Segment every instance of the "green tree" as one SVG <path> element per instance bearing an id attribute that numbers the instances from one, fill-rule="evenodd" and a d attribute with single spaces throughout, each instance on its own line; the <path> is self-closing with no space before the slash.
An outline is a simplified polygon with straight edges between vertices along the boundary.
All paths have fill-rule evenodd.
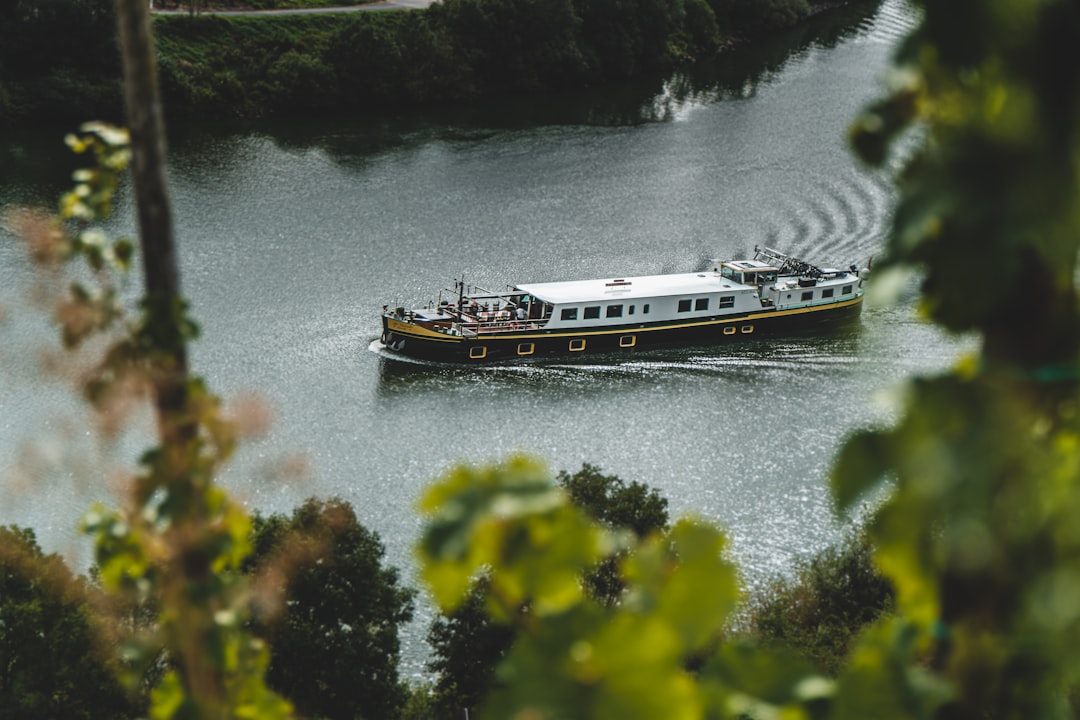
<path id="1" fill-rule="evenodd" d="M 397 569 L 383 566 L 384 548 L 377 535 L 360 524 L 350 504 L 336 497 L 325 501 L 309 499 L 288 517 L 277 514 L 254 517 L 254 553 L 246 560 L 245 570 L 278 585 L 270 595 L 281 597 L 279 603 L 254 613 L 254 632 L 271 644 L 271 659 L 267 679 L 272 688 L 289 698 L 302 716 L 343 720 L 396 717 L 408 697 L 408 689 L 399 678 L 399 627 L 412 619 L 414 591 L 400 587 Z"/>
<path id="2" fill-rule="evenodd" d="M 452 35 L 459 39 L 459 44 L 482 85 L 497 92 L 532 90 L 562 85 L 569 78 L 579 77 L 584 64 L 579 48 L 578 31 L 580 20 L 570 0 L 445 0 L 434 10 L 437 21 L 447 27 Z"/>
<path id="3" fill-rule="evenodd" d="M 450 613 L 436 616 L 429 630 L 427 639 L 434 655 L 426 667 L 436 675 L 433 691 L 434 710 L 439 718 L 448 720 L 461 717 L 467 708 L 471 716 L 476 716 L 478 707 L 495 685 L 495 669 L 510 649 L 517 634 L 515 628 L 508 624 L 492 622 L 486 610 L 488 579 L 483 576 L 476 579 L 466 599 Z"/>
<path id="4" fill-rule="evenodd" d="M 9 526 L 0 528 L 0 717 L 4 720 L 27 720 L 59 718 L 112 720 L 133 717 L 139 713 L 136 703 L 128 697 L 115 675 L 116 663 L 111 648 L 102 643 L 99 625 L 104 621 L 94 610 L 102 601 L 99 591 L 84 579 L 73 576 L 63 560 L 55 554 L 44 555 L 32 530 Z"/>
<path id="5" fill-rule="evenodd" d="M 572 474 L 564 470 L 558 473 L 556 481 L 568 493 L 569 499 L 591 517 L 609 527 L 630 530 L 639 538 L 667 528 L 669 520 L 667 499 L 643 483 L 634 480 L 628 484 L 617 476 L 602 473 L 600 467 L 584 462 L 581 469 Z"/>
<path id="6" fill-rule="evenodd" d="M 873 564 L 873 548 L 868 533 L 860 530 L 849 534 L 839 546 L 831 546 L 809 558 L 797 562 L 793 572 L 773 579 L 753 591 L 744 608 L 746 631 L 754 642 L 792 649 L 826 675 L 835 676 L 843 669 L 846 659 L 860 632 L 892 610 L 894 594 L 891 584 Z"/>
<path id="7" fill-rule="evenodd" d="M 559 471 L 555 481 L 568 493 L 569 500 L 594 520 L 613 530 L 621 529 L 631 531 L 639 541 L 652 533 L 664 530 L 668 527 L 668 500 L 644 484 L 636 481 L 627 484 L 615 475 L 605 475 L 594 465 L 583 463 L 582 468 L 572 475 L 565 471 Z M 585 575 L 586 586 L 593 597 L 608 606 L 614 605 L 620 598 L 625 588 L 619 575 L 618 566 L 625 559 L 622 553 L 614 553 L 603 559 Z"/>
<path id="8" fill-rule="evenodd" d="M 487 612 L 490 578 L 482 574 L 474 583 L 462 604 L 450 613 L 436 618 L 427 636 L 434 655 L 428 666 L 436 674 L 435 703 L 441 718 L 460 717 L 462 710 L 467 709 L 475 715 L 483 699 L 497 684 L 495 673 L 497 665 L 508 653 L 518 634 L 518 629 L 506 622 L 492 622 Z M 668 528 L 667 500 L 645 485 L 636 481 L 628 484 L 616 476 L 603 474 L 597 466 L 586 463 L 574 475 L 560 470 L 557 480 L 570 502 L 594 520 L 616 532 L 630 532 L 639 539 Z M 606 607 L 614 606 L 625 589 L 617 567 L 625 559 L 624 552 L 613 552 L 582 573 L 584 582 L 591 596 Z"/>

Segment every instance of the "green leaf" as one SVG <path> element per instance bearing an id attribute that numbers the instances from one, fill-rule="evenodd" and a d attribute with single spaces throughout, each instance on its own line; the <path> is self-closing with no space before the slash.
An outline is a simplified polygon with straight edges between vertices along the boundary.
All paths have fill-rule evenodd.
<path id="1" fill-rule="evenodd" d="M 891 444 L 891 434 L 875 431 L 862 431 L 849 438 L 844 444 L 833 467 L 830 480 L 834 499 L 840 512 L 847 512 L 861 499 L 877 485 L 890 468 Z"/>
<path id="2" fill-rule="evenodd" d="M 455 467 L 423 495 L 418 507 L 430 517 L 417 551 L 424 578 L 443 610 L 452 610 L 464 600 L 469 586 L 480 571 L 492 568 L 491 589 L 508 609 L 529 601 L 535 613 L 557 612 L 577 601 L 581 594 L 580 572 L 612 549 L 610 539 L 567 501 L 565 494 L 554 485 L 543 464 L 520 455 L 493 467 Z"/>

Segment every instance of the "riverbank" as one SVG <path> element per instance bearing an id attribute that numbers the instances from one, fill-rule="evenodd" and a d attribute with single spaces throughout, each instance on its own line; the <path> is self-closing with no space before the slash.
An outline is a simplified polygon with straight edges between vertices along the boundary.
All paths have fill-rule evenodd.
<path id="1" fill-rule="evenodd" d="M 162 90 L 167 118 L 186 121 L 245 120 L 280 116 L 381 113 L 394 108 L 468 102 L 478 98 L 594 88 L 668 70 L 677 65 L 712 56 L 732 46 L 792 26 L 813 13 L 847 3 L 788 0 L 735 7 L 721 0 L 604 0 L 537 3 L 526 0 L 442 0 L 425 9 L 396 12 L 210 14 L 162 13 L 154 18 Z M 30 28 L 0 21 L 0 67 L 13 68 L 0 83 L 0 125 L 39 124 L 43 118 L 73 124 L 89 118 L 120 121 L 122 104 L 107 0 L 87 23 L 74 18 L 35 19 Z M 24 62 L 20 52 L 37 57 L 40 62 Z"/>
<path id="2" fill-rule="evenodd" d="M 426 9 L 439 0 L 362 0 L 350 5 L 341 5 L 339 0 L 328 6 L 315 6 L 272 3 L 268 6 L 255 4 L 249 0 L 226 4 L 212 3 L 198 9 L 199 13 L 205 15 L 276 15 L 299 14 L 319 14 L 364 11 L 399 10 L 413 10 Z M 193 10 L 185 3 L 178 0 L 151 0 L 151 11 L 157 15 L 180 14 L 193 14 Z"/>

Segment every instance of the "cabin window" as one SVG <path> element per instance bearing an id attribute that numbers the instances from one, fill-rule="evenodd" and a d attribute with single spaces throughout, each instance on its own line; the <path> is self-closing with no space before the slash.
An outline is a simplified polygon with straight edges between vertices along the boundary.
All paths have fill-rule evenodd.
<path id="1" fill-rule="evenodd" d="M 740 329 L 741 333 L 745 334 L 749 334 L 754 332 L 754 325 L 743 325 Z"/>
<path id="2" fill-rule="evenodd" d="M 622 317 L 623 313 L 623 307 L 620 303 L 619 305 L 611 305 L 607 306 L 606 311 L 606 318 L 613 318 Z"/>
<path id="3" fill-rule="evenodd" d="M 683 299 L 678 301 L 678 312 L 690 312 L 692 305 L 691 299 Z"/>
<path id="4" fill-rule="evenodd" d="M 721 274 L 723 278 L 731 280 L 738 282 L 741 280 L 741 274 L 726 266 L 722 268 Z"/>
<path id="5" fill-rule="evenodd" d="M 848 286 L 844 286 L 842 290 L 842 294 L 845 295 L 852 294 L 852 287 L 854 286 L 849 285 Z"/>
<path id="6" fill-rule="evenodd" d="M 524 355 L 530 355 L 534 353 L 535 349 L 535 344 L 530 342 L 528 343 L 519 343 L 517 347 L 517 353 L 519 356 Z"/>
<path id="7" fill-rule="evenodd" d="M 813 291 L 806 291 L 801 294 L 801 301 L 809 301 L 813 299 Z"/>
<path id="8" fill-rule="evenodd" d="M 574 339 L 569 341 L 569 350 L 572 352 L 577 352 L 585 350 L 586 340 L 584 339 Z"/>
<path id="9" fill-rule="evenodd" d="M 724 327 L 723 331 L 725 335 L 732 335 L 736 333 L 736 328 L 733 326 L 728 326 Z"/>
<path id="10" fill-rule="evenodd" d="M 696 298 L 694 307 L 695 311 L 701 311 L 708 309 L 709 298 Z"/>
<path id="11" fill-rule="evenodd" d="M 628 314 L 630 315 L 634 315 L 635 313 L 635 307 L 634 305 L 630 305 L 628 309 Z"/>
<path id="12" fill-rule="evenodd" d="M 822 294 L 822 298 L 832 298 L 834 295 L 834 288 L 829 288 L 827 289 L 823 289 Z"/>
<path id="13" fill-rule="evenodd" d="M 643 305 L 643 314 L 648 314 L 650 311 L 650 304 L 647 303 Z"/>
<path id="14" fill-rule="evenodd" d="M 625 335 L 620 337 L 619 342 L 620 347 L 626 348 L 630 347 L 634 347 L 636 344 L 636 335 Z"/>
<path id="15" fill-rule="evenodd" d="M 487 351 L 487 346 L 475 346 L 470 348 L 469 353 L 469 357 L 472 359 L 481 359 L 486 357 Z"/>
<path id="16" fill-rule="evenodd" d="M 578 314 L 578 308 L 565 308 L 561 310 L 561 320 L 567 321 L 570 320 L 577 320 Z"/>
<path id="17" fill-rule="evenodd" d="M 588 320 L 591 319 L 598 319 L 600 316 L 600 306 L 590 306 L 584 308 L 584 319 Z"/>
<path id="18" fill-rule="evenodd" d="M 733 308 L 735 303 L 735 296 L 720 296 L 718 306 L 721 309 L 729 308 Z"/>

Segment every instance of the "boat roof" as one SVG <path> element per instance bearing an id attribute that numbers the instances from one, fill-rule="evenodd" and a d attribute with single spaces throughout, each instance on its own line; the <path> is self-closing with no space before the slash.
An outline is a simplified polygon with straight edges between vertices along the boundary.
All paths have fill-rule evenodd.
<path id="1" fill-rule="evenodd" d="M 714 272 L 704 273 L 680 273 L 608 279 L 596 279 L 524 284 L 518 285 L 517 289 L 552 304 L 613 301 L 625 299 L 643 299 L 657 297 L 711 293 L 727 290 L 734 292 L 752 290 L 749 286 L 733 282 Z"/>
<path id="2" fill-rule="evenodd" d="M 733 267 L 745 271 L 779 271 L 778 267 L 756 260 L 737 260 L 723 261 L 713 260 L 712 262 Z"/>

